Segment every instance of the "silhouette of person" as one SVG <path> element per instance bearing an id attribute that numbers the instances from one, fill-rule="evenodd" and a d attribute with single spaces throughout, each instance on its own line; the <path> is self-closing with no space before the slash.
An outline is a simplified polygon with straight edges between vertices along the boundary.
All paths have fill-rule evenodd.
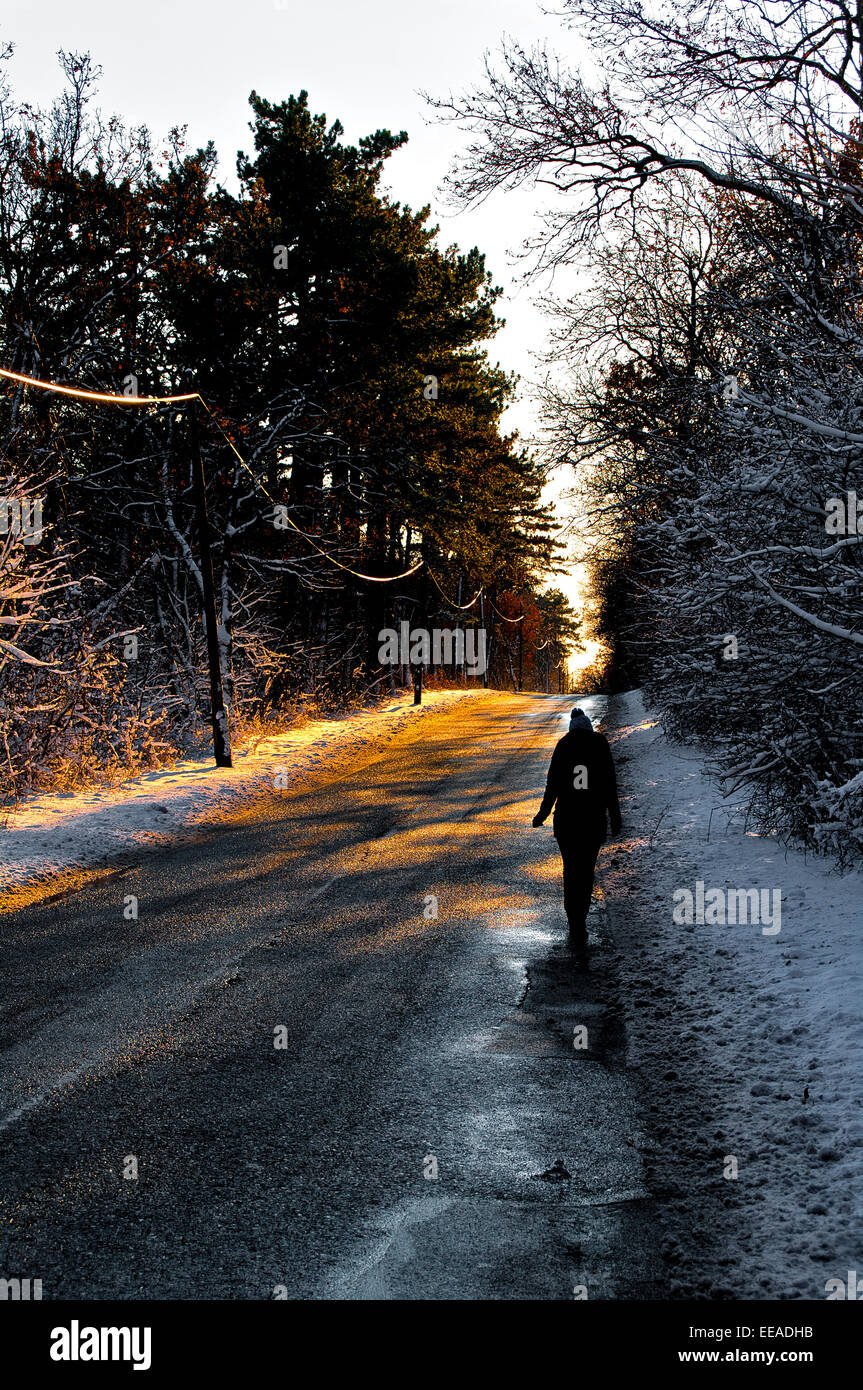
<path id="1" fill-rule="evenodd" d="M 570 945 L 583 952 L 587 944 L 586 922 L 593 890 L 595 867 L 600 847 L 606 838 L 610 820 L 612 834 L 620 833 L 621 823 L 615 769 L 609 745 L 605 737 L 594 730 L 591 721 L 580 708 L 572 710 L 568 733 L 557 743 L 551 760 L 545 793 L 539 810 L 532 823 L 535 828 L 542 825 L 554 807 L 553 830 L 563 861 L 564 906 L 568 922 Z"/>

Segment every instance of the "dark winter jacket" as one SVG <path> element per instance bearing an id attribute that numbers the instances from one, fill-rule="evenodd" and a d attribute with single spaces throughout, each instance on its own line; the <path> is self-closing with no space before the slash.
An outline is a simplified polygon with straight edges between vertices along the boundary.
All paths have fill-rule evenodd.
<path id="1" fill-rule="evenodd" d="M 545 794 L 534 824 L 543 824 L 554 806 L 553 832 L 556 838 L 565 842 L 606 838 L 609 819 L 613 835 L 622 828 L 614 765 L 609 744 L 603 735 L 593 731 L 577 729 L 566 734 L 557 744 L 552 757 Z"/>

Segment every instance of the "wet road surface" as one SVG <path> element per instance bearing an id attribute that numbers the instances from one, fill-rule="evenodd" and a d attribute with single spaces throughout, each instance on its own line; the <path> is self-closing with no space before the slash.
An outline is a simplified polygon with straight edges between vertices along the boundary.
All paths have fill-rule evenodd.
<path id="1" fill-rule="evenodd" d="M 637 1150 L 640 1127 L 616 997 L 615 948 L 602 906 L 591 913 L 592 969 L 579 973 L 566 950 L 558 855 L 548 828 L 531 829 L 554 742 L 565 731 L 571 700 L 513 695 L 430 716 L 377 752 L 258 805 L 253 812 L 59 900 L 0 919 L 0 1276 L 42 1279 L 44 1298 L 482 1298 L 653 1298 L 662 1296 L 653 1209 Z M 608 703 L 598 696 L 582 704 L 597 718 Z"/>

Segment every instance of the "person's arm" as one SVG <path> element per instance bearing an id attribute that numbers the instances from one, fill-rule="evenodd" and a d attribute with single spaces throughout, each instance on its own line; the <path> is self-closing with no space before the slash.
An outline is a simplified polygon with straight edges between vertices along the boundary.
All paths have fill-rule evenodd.
<path id="1" fill-rule="evenodd" d="M 532 823 L 535 828 L 541 826 L 550 814 L 559 793 L 559 770 L 560 758 L 558 745 L 554 751 L 549 769 L 545 793 L 539 810 Z"/>
<path id="2" fill-rule="evenodd" d="M 601 735 L 604 747 L 604 755 L 606 763 L 606 805 L 609 817 L 612 834 L 618 834 L 622 827 L 622 820 L 619 802 L 615 767 L 610 747 L 605 737 Z"/>

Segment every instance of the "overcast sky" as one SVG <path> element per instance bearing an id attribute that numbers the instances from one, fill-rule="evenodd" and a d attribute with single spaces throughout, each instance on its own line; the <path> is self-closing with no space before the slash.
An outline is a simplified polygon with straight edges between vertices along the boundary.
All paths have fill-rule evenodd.
<path id="1" fill-rule="evenodd" d="M 444 243 L 479 247 L 505 296 L 498 308 L 508 325 L 489 346 L 491 357 L 526 379 L 537 375 L 529 353 L 543 346 L 546 324 L 531 302 L 537 289 L 524 286 L 509 254 L 531 230 L 538 197 L 533 189 L 497 197 L 478 209 L 454 214 L 440 196 L 439 185 L 466 136 L 457 126 L 438 124 L 419 93 L 457 93 L 481 80 L 484 53 L 495 53 L 505 33 L 527 45 L 544 40 L 571 57 L 574 40 L 554 15 L 544 15 L 534 0 L 244 0 L 146 0 L 139 4 L 110 0 L 2 0 L 0 41 L 16 45 L 9 75 L 17 98 L 46 106 L 61 86 L 56 50 L 89 51 L 102 69 L 99 104 L 104 115 L 116 113 L 128 123 L 146 123 L 157 137 L 175 125 L 186 125 L 193 147 L 213 139 L 220 156 L 219 178 L 232 186 L 237 149 L 250 147 L 248 95 L 252 89 L 276 102 L 307 88 L 312 110 L 340 120 L 350 142 L 381 127 L 409 132 L 409 144 L 388 160 L 386 182 L 394 197 L 415 207 L 430 203 Z M 536 421 L 526 391 L 505 422 L 529 435 Z"/>

